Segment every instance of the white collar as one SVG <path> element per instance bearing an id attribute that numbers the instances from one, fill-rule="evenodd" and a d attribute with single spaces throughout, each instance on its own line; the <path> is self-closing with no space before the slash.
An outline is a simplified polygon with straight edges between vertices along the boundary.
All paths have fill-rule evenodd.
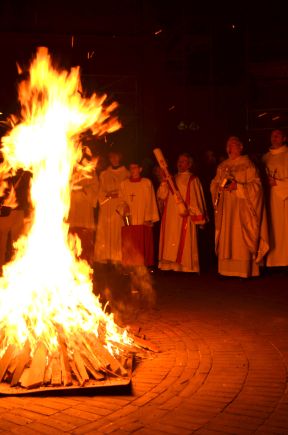
<path id="1" fill-rule="evenodd" d="M 280 154 L 288 150 L 288 147 L 285 145 L 282 146 L 276 149 L 270 148 L 270 150 L 269 150 L 272 155 L 275 155 Z"/>
<path id="2" fill-rule="evenodd" d="M 187 170 L 187 171 L 182 172 L 178 172 L 178 175 L 187 175 L 187 174 L 191 175 L 191 172 Z"/>

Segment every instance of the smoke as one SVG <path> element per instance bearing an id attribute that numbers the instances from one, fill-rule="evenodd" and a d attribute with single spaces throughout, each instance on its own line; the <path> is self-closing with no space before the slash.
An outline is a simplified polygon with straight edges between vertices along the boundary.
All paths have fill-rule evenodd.
<path id="1" fill-rule="evenodd" d="M 136 321 L 141 312 L 147 312 L 155 306 L 156 300 L 156 294 L 153 285 L 153 277 L 148 269 L 144 266 L 134 266 L 124 267 L 119 265 L 109 264 L 97 264 L 94 268 L 94 292 L 100 295 L 100 300 L 103 305 L 107 304 L 107 310 L 113 312 L 116 323 L 123 326 L 130 322 Z"/>

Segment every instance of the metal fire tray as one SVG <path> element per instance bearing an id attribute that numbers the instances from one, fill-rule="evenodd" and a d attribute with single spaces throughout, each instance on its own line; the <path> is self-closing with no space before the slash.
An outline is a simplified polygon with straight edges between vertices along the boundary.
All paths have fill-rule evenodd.
<path id="1" fill-rule="evenodd" d="M 94 380 L 89 380 L 85 386 L 47 386 L 48 387 L 42 386 L 38 388 L 25 389 L 22 387 L 12 387 L 7 383 L 0 383 L 0 396 L 27 396 L 31 395 L 35 396 L 52 395 L 81 395 L 104 394 L 127 394 L 131 393 L 131 377 L 126 378 L 109 378 L 105 380 L 98 381 Z"/>

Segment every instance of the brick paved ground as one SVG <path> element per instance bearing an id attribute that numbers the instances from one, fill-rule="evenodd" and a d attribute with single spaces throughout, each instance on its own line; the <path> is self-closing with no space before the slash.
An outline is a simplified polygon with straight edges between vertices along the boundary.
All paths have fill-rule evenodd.
<path id="1" fill-rule="evenodd" d="M 212 273 L 200 276 L 170 273 L 156 273 L 154 283 L 157 295 L 157 306 L 152 310 L 138 312 L 137 322 L 150 340 L 158 344 L 161 352 L 144 359 L 137 366 L 133 375 L 133 389 L 131 394 L 114 396 L 24 397 L 5 397 L 0 399 L 0 435 L 11 433 L 24 434 L 131 434 L 188 434 L 195 433 L 203 435 L 224 434 L 288 434 L 288 399 L 287 376 L 288 354 L 288 276 L 276 274 L 252 281 L 230 280 L 221 280 Z"/>

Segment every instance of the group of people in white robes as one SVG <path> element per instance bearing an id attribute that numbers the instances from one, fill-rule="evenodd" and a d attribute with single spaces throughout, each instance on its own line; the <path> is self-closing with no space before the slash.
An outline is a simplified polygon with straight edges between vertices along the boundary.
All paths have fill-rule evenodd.
<path id="1" fill-rule="evenodd" d="M 159 187 L 155 193 L 150 179 L 141 177 L 141 164 L 131 164 L 129 173 L 117 160 L 114 170 L 112 165 L 100 175 L 100 208 L 94 260 L 118 262 L 124 264 L 151 264 L 153 256 L 151 232 L 153 224 L 160 219 L 161 223 L 160 231 L 158 269 L 185 272 L 199 272 L 199 231 L 208 221 L 205 199 L 200 179 L 191 172 L 192 160 L 189 154 L 183 153 L 177 158 L 177 173 L 174 178 L 175 185 L 186 206 L 185 211 L 180 212 L 174 195 L 163 172 Z M 227 159 L 220 163 L 210 186 L 214 211 L 215 233 L 215 250 L 218 260 L 218 271 L 220 275 L 245 278 L 259 276 L 263 266 L 288 266 L 288 148 L 285 144 L 286 138 L 282 130 L 274 130 L 271 135 L 271 149 L 262 157 L 266 170 L 266 181 L 261 179 L 258 169 L 249 157 L 243 154 L 243 145 L 240 139 L 234 136 L 229 137 L 226 144 Z"/>
<path id="2" fill-rule="evenodd" d="M 247 155 L 242 155 L 243 145 L 238 137 L 230 137 L 227 142 L 227 148 L 228 159 L 224 161 L 218 166 L 216 175 L 211 184 L 211 190 L 215 212 L 215 247 L 218 258 L 218 270 L 221 275 L 228 276 L 248 277 L 259 276 L 261 266 L 274 267 L 288 267 L 288 148 L 285 144 L 286 138 L 282 130 L 272 130 L 270 150 L 262 158 L 266 173 L 265 180 L 261 180 L 258 170 Z"/>
<path id="3" fill-rule="evenodd" d="M 105 262 L 109 261 L 127 266 L 135 266 L 139 265 L 152 266 L 155 262 L 153 246 L 153 224 L 160 219 L 158 209 L 162 210 L 159 251 L 159 268 L 165 270 L 199 272 L 199 259 L 197 237 L 197 226 L 205 224 L 207 217 L 204 197 L 202 187 L 198 177 L 191 173 L 192 159 L 188 154 L 180 155 L 177 162 L 178 173 L 175 178 L 175 182 L 187 206 L 185 214 L 179 215 L 177 206 L 173 197 L 170 193 L 167 181 L 163 178 L 158 190 L 155 192 L 151 181 L 147 178 L 141 176 L 142 169 L 140 163 L 134 162 L 129 165 L 129 174 L 120 163 L 120 155 L 116 153 L 118 161 L 100 174 L 99 203 L 99 216 L 96 239 L 94 261 L 99 262 Z"/>
<path id="4" fill-rule="evenodd" d="M 153 234 L 153 225 L 160 220 L 160 229 L 158 263 L 159 269 L 180 272 L 200 272 L 198 240 L 199 231 L 208 222 L 208 218 L 203 190 L 200 180 L 192 171 L 192 158 L 186 152 L 179 155 L 177 162 L 177 173 L 173 179 L 174 185 L 185 206 L 180 211 L 174 192 L 164 174 L 160 171 L 160 184 L 155 192 L 151 180 L 141 176 L 142 168 L 138 161 L 133 161 L 127 169 L 121 162 L 122 158 L 121 153 L 113 151 L 109 153 L 109 167 L 101 172 L 99 178 L 95 175 L 78 183 L 72 190 L 69 219 L 70 231 L 76 233 L 82 241 L 83 257 L 92 266 L 96 263 L 130 266 L 151 266 L 155 264 Z M 214 209 L 215 229 L 215 251 L 218 258 L 218 271 L 220 275 L 246 278 L 260 275 L 261 266 L 288 266 L 288 148 L 285 144 L 286 138 L 282 130 L 274 130 L 271 135 L 271 148 L 263 157 L 266 173 L 266 183 L 264 187 L 257 168 L 247 155 L 243 155 L 243 144 L 238 137 L 232 136 L 227 139 L 226 149 L 228 157 L 218 165 L 216 174 L 211 183 L 211 192 Z M 98 219 L 95 221 L 95 208 L 98 203 Z"/>
<path id="5" fill-rule="evenodd" d="M 105 263 L 110 262 L 117 265 L 134 266 L 140 266 L 141 265 L 152 266 L 154 260 L 153 255 L 153 240 L 152 229 L 153 223 L 159 220 L 158 211 L 152 182 L 147 178 L 141 177 L 142 168 L 138 162 L 131 162 L 129 166 L 129 170 L 121 164 L 121 154 L 117 152 L 109 153 L 110 166 L 100 174 L 99 195 L 99 212 L 95 246 L 94 255 L 94 261 L 98 263 Z"/>

